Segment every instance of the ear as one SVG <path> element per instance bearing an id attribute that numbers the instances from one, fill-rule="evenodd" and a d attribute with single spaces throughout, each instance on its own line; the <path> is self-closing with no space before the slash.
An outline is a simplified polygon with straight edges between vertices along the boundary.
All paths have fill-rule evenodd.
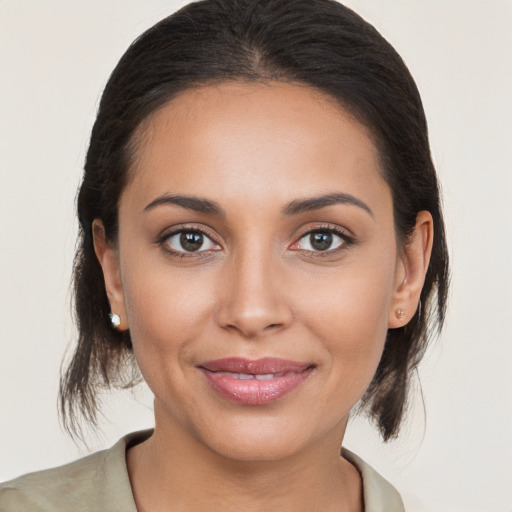
<path id="1" fill-rule="evenodd" d="M 434 229 L 432 215 L 427 211 L 420 211 L 417 216 L 414 230 L 409 241 L 403 249 L 398 259 L 395 277 L 395 285 L 388 318 L 388 328 L 397 328 L 406 325 L 412 318 L 417 310 L 431 255 Z"/>
<path id="2" fill-rule="evenodd" d="M 111 312 L 117 314 L 120 318 L 120 324 L 116 329 L 121 330 L 128 330 L 128 325 L 124 297 L 121 279 L 118 252 L 107 240 L 104 226 L 101 220 L 95 219 L 92 225 L 93 240 L 95 252 L 99 262 L 102 268 L 107 296 L 110 303 Z"/>

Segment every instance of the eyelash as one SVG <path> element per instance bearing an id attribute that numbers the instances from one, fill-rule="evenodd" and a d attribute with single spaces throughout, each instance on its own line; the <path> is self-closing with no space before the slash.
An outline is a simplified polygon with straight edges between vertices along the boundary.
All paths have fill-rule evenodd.
<path id="1" fill-rule="evenodd" d="M 219 245 L 211 234 L 207 231 L 198 226 L 184 226 L 163 234 L 154 242 L 158 245 L 163 247 L 165 251 L 173 257 L 178 259 L 191 258 L 200 258 L 209 257 L 211 252 L 216 252 L 216 250 L 189 251 L 176 251 L 168 246 L 164 247 L 165 242 L 174 236 L 183 233 L 199 233 L 206 237 L 214 244 Z M 331 256 L 340 252 L 355 243 L 354 237 L 350 236 L 342 229 L 329 225 L 317 226 L 303 233 L 291 246 L 298 244 L 302 239 L 315 233 L 329 233 L 337 236 L 342 240 L 342 244 L 338 247 L 334 249 L 328 249 L 324 251 L 315 251 L 303 249 L 296 249 L 297 252 L 309 253 L 312 257 L 321 258 Z"/>
<path id="2" fill-rule="evenodd" d="M 330 225 L 320 225 L 322 226 L 317 226 L 303 233 L 292 245 L 299 243 L 303 239 L 316 233 L 327 233 L 338 236 L 342 241 L 341 245 L 334 249 L 328 249 L 324 251 L 314 251 L 302 249 L 297 249 L 297 251 L 308 253 L 315 258 L 326 258 L 335 255 L 351 246 L 356 242 L 355 238 L 349 235 L 341 228 Z"/>
<path id="3" fill-rule="evenodd" d="M 200 258 L 209 257 L 211 251 L 192 251 L 188 252 L 186 251 L 177 251 L 169 247 L 170 246 L 164 247 L 165 242 L 174 236 L 183 233 L 199 233 L 218 245 L 214 240 L 214 237 L 207 231 L 197 226 L 184 226 L 163 234 L 156 240 L 156 244 L 162 247 L 170 255 L 175 258 L 181 259 L 188 258 Z"/>

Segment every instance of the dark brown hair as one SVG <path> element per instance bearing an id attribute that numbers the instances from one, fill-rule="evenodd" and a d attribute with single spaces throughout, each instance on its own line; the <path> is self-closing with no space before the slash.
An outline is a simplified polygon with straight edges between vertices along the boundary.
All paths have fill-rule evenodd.
<path id="1" fill-rule="evenodd" d="M 312 87 L 334 98 L 370 130 L 379 149 L 384 176 L 392 191 L 396 232 L 400 244 L 406 243 L 414 227 L 418 211 L 429 210 L 434 220 L 433 251 L 417 313 L 406 326 L 388 331 L 383 355 L 374 378 L 361 401 L 362 407 L 375 422 L 385 440 L 397 435 L 406 405 L 410 379 L 423 355 L 431 336 L 443 324 L 448 290 L 448 259 L 437 179 L 431 158 L 425 116 L 416 85 L 401 58 L 377 30 L 352 11 L 333 0 L 202 0 L 188 5 L 149 29 L 130 46 L 113 72 L 105 88 L 92 132 L 78 199 L 80 230 L 74 268 L 75 311 L 78 328 L 78 342 L 73 356 L 61 379 L 60 402 L 65 426 L 77 434 L 80 414 L 95 425 L 98 409 L 98 392 L 102 388 L 131 386 L 138 380 L 129 333 L 112 330 L 102 272 L 93 249 L 92 222 L 101 218 L 111 243 L 116 241 L 119 197 L 128 179 L 128 169 L 132 159 L 134 135 L 144 120 L 180 92 L 195 86 L 230 80 L 257 81 L 289 81 Z"/>

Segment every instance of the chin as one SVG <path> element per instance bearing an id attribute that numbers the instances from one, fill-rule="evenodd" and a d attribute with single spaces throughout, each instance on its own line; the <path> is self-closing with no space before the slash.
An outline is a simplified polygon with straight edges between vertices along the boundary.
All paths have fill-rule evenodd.
<path id="1" fill-rule="evenodd" d="M 324 439 L 329 437 L 329 432 L 325 430 L 318 431 L 306 418 L 302 421 L 297 417 L 293 420 L 277 416 L 267 415 L 262 415 L 261 411 L 254 417 L 241 416 L 226 418 L 226 422 L 211 424 L 207 432 L 198 432 L 196 439 L 205 447 L 211 451 L 229 460 L 244 462 L 252 461 L 257 462 L 268 462 L 290 458 Z M 337 439 L 343 428 L 339 425 L 335 425 L 329 431 Z"/>
<path id="2" fill-rule="evenodd" d="M 207 446 L 215 453 L 229 460 L 243 462 L 269 462 L 288 458 L 299 452 L 308 443 L 302 442 L 298 439 L 278 435 L 274 432 L 250 434 L 252 433 L 245 432 L 239 436 L 232 435 L 228 438 L 209 440 Z"/>

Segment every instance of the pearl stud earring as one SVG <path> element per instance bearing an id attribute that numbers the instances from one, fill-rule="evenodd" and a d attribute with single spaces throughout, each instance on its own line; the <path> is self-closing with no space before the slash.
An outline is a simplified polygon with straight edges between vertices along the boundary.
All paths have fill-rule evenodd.
<path id="1" fill-rule="evenodd" d="M 402 320 L 405 316 L 405 311 L 402 309 L 397 309 L 395 313 L 397 319 Z"/>
<path id="2" fill-rule="evenodd" d="M 110 313 L 110 318 L 112 325 L 115 329 L 118 329 L 121 323 L 121 320 L 119 315 L 115 313 Z"/>

